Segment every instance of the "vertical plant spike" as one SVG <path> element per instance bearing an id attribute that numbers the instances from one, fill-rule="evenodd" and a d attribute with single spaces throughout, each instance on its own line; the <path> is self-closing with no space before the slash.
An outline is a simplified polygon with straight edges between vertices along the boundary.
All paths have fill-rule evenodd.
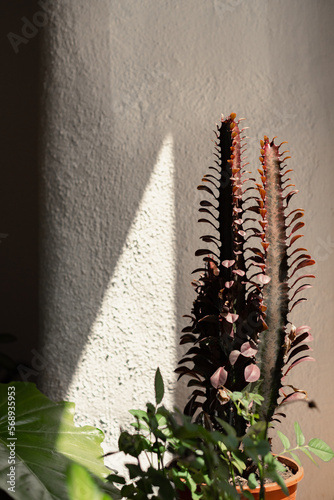
<path id="1" fill-rule="evenodd" d="M 277 146 L 270 144 L 266 138 L 263 146 L 261 159 L 263 171 L 262 179 L 262 185 L 259 189 L 260 196 L 257 201 L 259 205 L 263 232 L 260 236 L 262 240 L 261 244 L 264 251 L 264 266 L 259 276 L 267 277 L 268 283 L 264 283 L 262 293 L 263 301 L 266 306 L 265 318 L 267 329 L 262 332 L 258 354 L 262 383 L 260 391 L 264 399 L 261 409 L 262 416 L 268 421 L 272 416 L 278 400 L 281 383 L 284 351 L 280 348 L 284 343 L 286 332 L 287 317 L 289 309 L 288 266 L 285 219 L 284 214 L 284 205 L 283 188 L 281 180 L 280 157 Z M 263 277 L 261 281 L 266 281 Z"/>
<path id="2" fill-rule="evenodd" d="M 243 228 L 244 211 L 243 207 L 244 199 L 252 188 L 244 188 L 246 173 L 242 165 L 242 148 L 239 123 L 235 121 L 236 115 L 232 113 L 217 129 L 215 146 L 217 159 L 207 175 L 202 180 L 203 184 L 197 188 L 210 194 L 212 201 L 205 200 L 201 201 L 199 211 L 206 214 L 206 218 L 202 218 L 198 221 L 214 227 L 214 234 L 206 234 L 201 237 L 202 241 L 213 244 L 216 251 L 202 247 L 196 252 L 196 256 L 204 256 L 205 267 L 194 270 L 205 273 L 194 283 L 197 293 L 192 312 L 192 325 L 184 329 L 180 344 L 192 344 L 176 371 L 180 377 L 187 375 L 191 377 L 188 386 L 196 386 L 184 412 L 192 417 L 199 408 L 197 420 L 202 422 L 208 428 L 217 427 L 216 416 L 227 420 L 243 432 L 245 426 L 238 420 L 234 407 L 229 401 L 228 390 L 242 390 L 249 383 L 258 379 L 260 372 L 255 363 L 256 347 L 259 327 L 263 323 L 257 295 L 253 292 L 249 294 L 246 301 L 246 268 L 244 256 L 244 248 L 246 232 Z M 190 362 L 194 365 L 190 368 L 186 365 Z"/>
<path id="3" fill-rule="evenodd" d="M 200 222 L 210 226 L 210 232 L 200 238 L 212 248 L 201 248 L 194 254 L 203 257 L 204 266 L 193 271 L 202 273 L 199 280 L 193 282 L 197 294 L 190 318 L 192 323 L 183 329 L 180 344 L 191 344 L 176 370 L 180 377 L 189 376 L 188 386 L 194 388 L 184 411 L 209 429 L 220 429 L 219 418 L 232 424 L 240 436 L 244 432 L 246 423 L 236 412 L 230 400 L 230 391 L 241 391 L 250 383 L 259 381 L 258 392 L 265 398 L 260 409 L 262 419 L 269 421 L 283 415 L 275 412 L 281 405 L 294 400 L 307 398 L 306 392 L 286 384 L 286 377 L 292 368 L 303 361 L 314 360 L 308 354 L 311 337 L 309 326 L 287 328 L 289 314 L 303 299 L 299 294 L 312 285 L 303 282 L 304 278 L 315 278 L 312 274 L 296 275 L 300 269 L 315 264 L 305 249 L 295 245 L 301 236 L 298 232 L 305 224 L 299 220 L 304 216 L 302 208 L 289 211 L 289 201 L 297 192 L 286 175 L 293 170 L 287 168 L 279 146 L 265 136 L 261 144 L 260 185 L 247 175 L 252 173 L 245 170 L 246 164 L 242 165 L 244 145 L 236 115 L 232 114 L 217 125 L 215 148 L 215 163 L 197 188 L 211 197 L 200 202 Z"/>
<path id="4" fill-rule="evenodd" d="M 294 331 L 287 333 L 288 314 L 296 304 L 306 299 L 299 299 L 290 306 L 289 290 L 290 292 L 289 280 L 299 268 L 315 264 L 309 255 L 301 253 L 293 262 L 297 266 L 289 273 L 290 267 L 288 257 L 288 251 L 299 237 L 296 233 L 305 223 L 295 222 L 303 216 L 303 210 L 297 209 L 286 216 L 290 199 L 298 191 L 293 189 L 294 185 L 286 183 L 291 179 L 285 179 L 286 172 L 285 157 L 282 161 L 278 146 L 265 137 L 261 144 L 261 159 L 262 167 L 259 171 L 261 175 L 261 183 L 258 187 L 259 196 L 256 200 L 259 208 L 260 220 L 262 231 L 259 235 L 264 254 L 261 270 L 257 275 L 259 280 L 262 284 L 262 298 L 265 309 L 264 313 L 266 326 L 260 337 L 259 348 L 257 357 L 261 373 L 261 384 L 259 392 L 265 398 L 261 407 L 261 417 L 267 421 L 271 420 L 277 407 L 282 385 L 283 368 L 291 359 L 294 355 L 309 348 L 306 344 L 300 345 L 286 357 L 292 348 Z M 297 252 L 304 252 L 304 248 L 298 248 L 292 252 L 291 256 Z M 305 392 L 295 389 L 294 394 L 300 395 Z M 305 285 L 299 288 L 300 292 L 311 285 Z M 292 341 L 289 346 L 289 334 Z M 293 214 L 292 220 L 288 218 Z"/>

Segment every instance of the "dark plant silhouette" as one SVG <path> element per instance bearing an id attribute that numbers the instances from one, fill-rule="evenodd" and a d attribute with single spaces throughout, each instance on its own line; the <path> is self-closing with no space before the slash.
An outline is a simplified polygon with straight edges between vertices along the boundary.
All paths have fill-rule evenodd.
<path id="1" fill-rule="evenodd" d="M 298 298 L 300 293 L 311 285 L 299 281 L 312 275 L 295 276 L 298 269 L 315 264 L 304 248 L 294 248 L 294 243 L 302 236 L 296 233 L 305 225 L 300 220 L 303 215 L 303 209 L 289 211 L 288 205 L 296 191 L 286 175 L 293 170 L 286 168 L 284 154 L 279 152 L 280 147 L 266 137 L 261 142 L 261 168 L 258 169 L 261 179 L 259 184 L 243 162 L 243 130 L 234 112 L 217 127 L 215 147 L 215 163 L 197 188 L 209 194 L 209 200 L 200 201 L 200 222 L 210 226 L 210 233 L 200 238 L 211 247 L 198 249 L 195 255 L 203 257 L 204 266 L 193 271 L 202 273 L 194 285 L 198 296 L 193 305 L 190 325 L 183 329 L 180 344 L 191 344 L 175 372 L 191 377 L 187 385 L 194 388 L 184 411 L 208 428 L 220 428 L 217 417 L 231 423 L 240 435 L 244 432 L 246 423 L 236 412 L 229 395 L 229 391 L 241 391 L 250 385 L 265 398 L 260 410 L 261 418 L 269 422 L 280 404 L 299 398 L 306 398 L 306 393 L 291 386 L 285 386 L 284 376 L 301 361 L 314 359 L 307 355 L 308 343 L 312 339 L 307 326 L 289 328 L 288 313 L 305 298 Z"/>

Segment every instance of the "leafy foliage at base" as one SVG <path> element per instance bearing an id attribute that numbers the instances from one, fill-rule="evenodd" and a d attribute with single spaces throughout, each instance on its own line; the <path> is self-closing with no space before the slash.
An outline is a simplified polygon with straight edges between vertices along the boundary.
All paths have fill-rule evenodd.
<path id="1" fill-rule="evenodd" d="M 64 500 L 68 499 L 66 480 L 66 471 L 73 462 L 82 465 L 94 476 L 101 479 L 107 476 L 108 470 L 104 465 L 102 456 L 103 452 L 101 445 L 104 437 L 102 431 L 92 427 L 75 427 L 73 420 L 75 407 L 74 403 L 62 402 L 56 403 L 50 400 L 37 389 L 33 383 L 14 382 L 0 385 L 0 488 L 17 500 Z M 15 471 L 15 488 L 8 491 L 8 473 Z M 15 412 L 15 425 L 9 425 L 13 420 L 8 421 L 9 416 L 12 417 Z M 8 406 L 9 400 L 15 403 Z M 15 460 L 10 465 L 9 459 Z"/>

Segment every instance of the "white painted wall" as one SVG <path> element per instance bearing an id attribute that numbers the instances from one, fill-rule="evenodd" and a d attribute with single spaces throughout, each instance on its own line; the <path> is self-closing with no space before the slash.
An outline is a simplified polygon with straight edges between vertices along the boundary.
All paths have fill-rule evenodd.
<path id="1" fill-rule="evenodd" d="M 92 2 L 81 0 L 60 0 L 47 6 L 51 18 L 44 31 L 42 131 L 41 232 L 41 323 L 44 340 L 43 353 L 49 363 L 40 382 L 51 397 L 75 399 L 78 410 L 78 421 L 94 424 L 106 430 L 109 449 L 116 443 L 118 426 L 124 423 L 127 410 L 153 397 L 153 374 L 159 364 L 168 385 L 169 403 L 173 400 L 174 379 L 173 370 L 180 353 L 177 348 L 180 329 L 186 324 L 181 315 L 189 313 L 193 299 L 191 271 L 199 265 L 194 255 L 202 229 L 196 225 L 199 194 L 195 188 L 212 160 L 212 130 L 221 113 L 235 112 L 247 118 L 250 138 L 249 160 L 254 164 L 258 156 L 257 143 L 264 134 L 289 141 L 295 183 L 301 191 L 294 205 L 306 208 L 304 244 L 318 261 L 316 288 L 308 294 L 309 300 L 294 316 L 294 324 L 312 324 L 316 362 L 296 367 L 293 382 L 306 389 L 317 403 L 319 411 L 296 405 L 289 412 L 290 419 L 280 429 L 288 433 L 297 418 L 308 437 L 321 437 L 334 447 L 333 412 L 333 275 L 334 234 L 333 227 L 333 97 L 334 3 L 324 0 L 100 0 Z M 332 464 L 322 464 L 318 470 L 304 458 L 306 477 L 300 487 L 299 498 L 306 500 L 334 498 L 328 482 Z M 185 398 L 184 385 L 178 385 L 174 399 L 180 406 Z"/>

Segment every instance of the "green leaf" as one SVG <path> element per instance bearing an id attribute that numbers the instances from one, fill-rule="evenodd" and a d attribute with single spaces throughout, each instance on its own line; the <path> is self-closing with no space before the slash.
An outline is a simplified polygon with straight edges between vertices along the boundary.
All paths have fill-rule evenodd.
<path id="1" fill-rule="evenodd" d="M 284 448 L 284 450 L 286 450 L 290 448 L 290 442 L 288 438 L 282 432 L 278 431 L 277 430 L 277 434 L 281 441 Z"/>
<path id="2" fill-rule="evenodd" d="M 231 454 L 233 458 L 233 464 L 237 469 L 240 475 L 242 474 L 246 467 L 245 463 L 236 453 L 232 452 Z"/>
<path id="3" fill-rule="evenodd" d="M 318 464 L 314 459 L 310 452 L 309 451 L 306 447 L 301 447 L 300 449 L 316 466 L 318 466 Z"/>
<path id="4" fill-rule="evenodd" d="M 289 452 L 293 459 L 301 466 L 301 462 L 298 456 L 296 456 L 298 455 L 292 452 Z"/>
<path id="5" fill-rule="evenodd" d="M 106 477 L 109 472 L 103 463 L 101 443 L 104 437 L 102 431 L 88 426 L 79 428 L 75 426 L 73 421 L 75 404 L 66 402 L 55 403 L 38 391 L 34 383 L 13 382 L 9 384 L 0 384 L 0 488 L 7 490 L 7 475 L 11 469 L 8 461 L 10 448 L 7 447 L 11 443 L 15 443 L 15 464 L 16 486 L 15 493 L 7 492 L 17 500 L 34 500 L 41 498 L 48 500 L 68 499 L 66 476 L 68 468 L 73 461 L 87 468 L 89 472 L 101 478 Z M 7 415 L 9 395 L 15 393 L 16 436 L 9 436 Z M 7 437 L 17 438 L 8 441 Z"/>
<path id="6" fill-rule="evenodd" d="M 141 467 L 135 464 L 129 464 L 129 463 L 125 465 L 129 471 L 130 480 L 131 479 L 133 479 L 137 477 L 141 477 L 142 476 L 142 472 Z"/>
<path id="7" fill-rule="evenodd" d="M 105 493 L 101 491 L 95 483 L 93 479 L 90 475 L 85 468 L 77 464 L 74 463 L 69 466 L 67 473 L 67 477 L 68 493 L 70 500 L 112 500 L 112 497 Z"/>
<path id="8" fill-rule="evenodd" d="M 123 497 L 128 498 L 132 498 L 132 497 L 136 492 L 137 491 L 136 487 L 132 484 L 128 484 L 128 485 L 123 486 L 121 490 L 122 495 L 122 499 Z"/>
<path id="9" fill-rule="evenodd" d="M 333 451 L 325 442 L 320 439 L 316 438 L 310 440 L 308 444 L 310 451 L 322 460 L 326 462 L 330 461 L 334 456 L 334 452 Z"/>
<path id="10" fill-rule="evenodd" d="M 299 422 L 294 422 L 294 426 L 295 430 L 297 444 L 298 446 L 302 446 L 305 442 L 305 438 L 298 423 Z"/>
<path id="11" fill-rule="evenodd" d="M 147 474 L 150 481 L 153 485 L 159 487 L 159 498 L 163 500 L 170 500 L 175 498 L 175 492 L 173 487 L 170 482 L 165 476 L 163 470 L 157 470 L 151 467 L 148 468 Z"/>
<path id="12" fill-rule="evenodd" d="M 155 376 L 155 395 L 156 403 L 158 406 L 161 402 L 163 398 L 164 394 L 164 384 L 162 376 L 159 368 L 157 368 Z"/>
<path id="13" fill-rule="evenodd" d="M 147 424 L 148 420 L 148 417 L 147 412 L 143 411 L 144 410 L 140 410 L 132 409 L 134 410 L 129 410 L 129 413 L 140 420 L 142 420 L 146 422 Z"/>
<path id="14" fill-rule="evenodd" d="M 133 435 L 124 430 L 119 437 L 118 444 L 119 450 L 136 458 L 138 458 L 142 451 L 147 450 L 151 450 L 152 443 L 146 438 L 138 433 Z"/>
<path id="15" fill-rule="evenodd" d="M 120 476 L 117 474 L 110 474 L 107 478 L 106 477 L 107 481 L 111 483 L 122 484 L 124 485 L 126 482 L 124 477 Z"/>
<path id="16" fill-rule="evenodd" d="M 129 424 L 137 430 L 142 430 L 149 431 L 149 427 L 146 425 L 140 422 L 132 422 L 134 423 Z"/>
<path id="17" fill-rule="evenodd" d="M 227 433 L 235 437 L 237 436 L 236 430 L 229 424 L 220 418 L 218 417 L 216 417 L 216 418 L 218 422 L 224 429 Z"/>
<path id="18" fill-rule="evenodd" d="M 254 473 L 251 473 L 248 478 L 248 486 L 250 489 L 254 489 L 258 487 L 259 484 Z"/>
<path id="19" fill-rule="evenodd" d="M 156 416 L 156 418 L 158 422 L 159 427 L 163 427 L 167 425 L 167 423 L 168 423 L 166 418 L 165 415 L 162 415 L 157 413 Z"/>

